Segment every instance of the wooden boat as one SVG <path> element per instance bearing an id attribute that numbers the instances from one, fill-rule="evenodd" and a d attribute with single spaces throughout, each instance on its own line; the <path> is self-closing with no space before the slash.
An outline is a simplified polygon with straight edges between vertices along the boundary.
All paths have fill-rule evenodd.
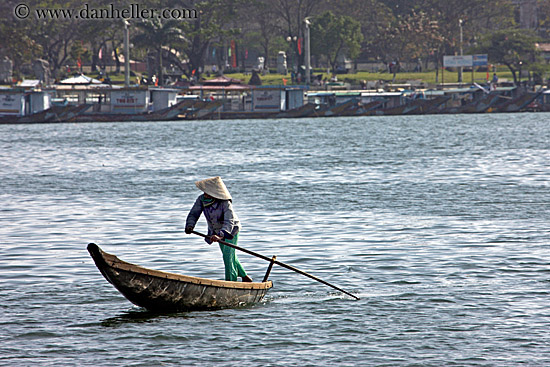
<path id="1" fill-rule="evenodd" d="M 485 94 L 481 97 L 475 100 L 464 105 L 458 106 L 446 106 L 445 104 L 435 113 L 448 114 L 485 113 L 493 106 L 497 103 L 500 97 L 499 93 L 491 92 L 490 94 Z"/>
<path id="2" fill-rule="evenodd" d="M 71 106 L 53 106 L 46 110 L 34 114 L 23 116 L 4 116 L 0 117 L 0 124 L 24 124 L 69 122 L 91 106 L 84 104 L 83 105 Z"/>
<path id="3" fill-rule="evenodd" d="M 447 96 L 438 96 L 438 97 L 426 99 L 416 99 L 408 101 L 406 103 L 396 106 L 387 108 L 379 109 L 373 109 L 366 113 L 366 115 L 417 115 L 428 114 L 432 113 L 441 105 L 451 98 Z"/>
<path id="4" fill-rule="evenodd" d="M 316 116 L 323 117 L 332 117 L 332 116 L 336 117 L 344 115 L 348 109 L 352 109 L 357 106 L 358 106 L 359 102 L 357 99 L 352 99 L 345 102 L 334 105 L 335 106 L 330 106 L 315 114 Z"/>
<path id="5" fill-rule="evenodd" d="M 271 281 L 249 283 L 215 280 L 170 273 L 149 269 L 120 260 L 115 256 L 102 251 L 96 244 L 89 243 L 88 250 L 96 265 L 105 278 L 130 301 L 136 305 L 157 312 L 205 310 L 240 307 L 260 302 L 272 285 Z"/>
<path id="6" fill-rule="evenodd" d="M 313 103 L 308 103 L 296 108 L 284 111 L 277 113 L 276 118 L 295 118 L 310 117 L 315 115 L 315 111 L 319 106 Z"/>
<path id="7" fill-rule="evenodd" d="M 448 101 L 452 97 L 448 96 L 439 96 L 434 98 L 428 99 L 423 99 L 415 100 L 416 108 L 410 111 L 408 114 L 416 115 L 431 114 L 435 112 L 440 106 Z"/>
<path id="8" fill-rule="evenodd" d="M 525 92 L 520 94 L 514 98 L 509 99 L 496 105 L 492 108 L 492 112 L 518 112 L 523 110 L 532 102 L 536 99 L 542 94 L 542 90 L 536 92 Z"/>
<path id="9" fill-rule="evenodd" d="M 358 116 L 369 116 L 374 114 L 373 111 L 381 109 L 383 109 L 384 104 L 388 102 L 388 99 L 382 98 L 384 99 L 380 99 L 368 102 L 362 105 L 357 111 L 355 115 Z"/>
<path id="10" fill-rule="evenodd" d="M 195 100 L 183 100 L 176 104 L 158 111 L 139 113 L 132 113 L 120 114 L 116 113 L 86 112 L 80 114 L 74 117 L 71 121 L 76 122 L 118 122 L 135 121 L 139 122 L 144 121 L 169 121 L 183 119 L 191 119 L 196 117 L 204 108 L 205 112 L 207 108 L 214 109 L 221 106 L 221 102 L 207 102 Z"/>
<path id="11" fill-rule="evenodd" d="M 255 111 L 226 111 L 218 112 L 214 111 L 201 117 L 200 119 L 208 120 L 209 119 L 258 119 L 281 118 L 291 118 L 314 117 L 318 117 L 317 111 L 322 110 L 319 105 L 308 103 L 304 105 L 294 109 L 277 112 Z"/>

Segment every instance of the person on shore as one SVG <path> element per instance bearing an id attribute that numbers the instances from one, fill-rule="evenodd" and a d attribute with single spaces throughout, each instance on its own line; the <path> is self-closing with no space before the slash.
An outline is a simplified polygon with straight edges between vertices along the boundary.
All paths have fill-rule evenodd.
<path id="1" fill-rule="evenodd" d="M 195 184 L 203 193 L 196 200 L 187 217 L 185 232 L 191 234 L 201 214 L 204 213 L 208 226 L 208 235 L 204 240 L 209 244 L 222 240 L 237 245 L 240 228 L 240 222 L 232 206 L 232 198 L 224 183 L 220 177 L 214 177 L 195 182 Z M 236 254 L 234 248 L 218 243 L 222 253 L 225 267 L 225 281 L 237 281 L 240 276 L 243 282 L 252 282 L 252 279 L 247 275 Z"/>

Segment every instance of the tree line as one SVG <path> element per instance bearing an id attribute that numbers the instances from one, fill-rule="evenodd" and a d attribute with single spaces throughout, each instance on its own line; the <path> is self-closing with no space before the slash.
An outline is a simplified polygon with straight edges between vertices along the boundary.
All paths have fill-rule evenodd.
<path id="1" fill-rule="evenodd" d="M 312 62 L 314 66 L 336 70 L 343 55 L 353 62 L 364 60 L 388 64 L 410 62 L 441 67 L 443 55 L 481 53 L 488 53 L 491 62 L 505 64 L 514 74 L 523 67 L 544 72 L 545 67 L 536 53 L 535 42 L 550 42 L 550 0 L 537 0 L 538 17 L 534 29 L 526 30 L 519 27 L 518 1 L 508 0 L 217 0 L 139 0 L 140 7 L 152 9 L 196 9 L 195 17 L 183 19 L 142 18 L 128 19 L 131 37 L 131 59 L 144 61 L 149 57 L 154 61 L 156 72 L 162 82 L 162 70 L 168 65 L 190 78 L 204 72 L 207 64 L 239 69 L 249 53 L 265 57 L 268 67 L 274 68 L 278 52 L 282 50 L 288 52 L 290 66 L 299 67 L 305 65 L 306 18 L 310 23 L 310 38 Z M 83 7 L 83 0 L 27 0 L 31 12 L 26 19 L 18 19 L 14 10 L 21 0 L 5 0 L 0 6 L 0 56 L 13 60 L 15 75 L 24 73 L 25 65 L 37 58 L 47 60 L 54 77 L 66 73 L 66 66 L 77 67 L 86 64 L 97 70 L 107 61 L 114 62 L 118 71 L 122 68 L 123 19 L 36 19 L 33 9 L 79 9 Z M 92 10 L 114 6 L 124 9 L 137 1 L 88 0 L 86 6 Z"/>

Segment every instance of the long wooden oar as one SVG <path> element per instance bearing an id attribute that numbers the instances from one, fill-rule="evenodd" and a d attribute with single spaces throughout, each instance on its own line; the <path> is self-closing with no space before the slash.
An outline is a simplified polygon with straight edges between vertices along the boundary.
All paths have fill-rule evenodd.
<path id="1" fill-rule="evenodd" d="M 236 249 L 249 254 L 273 263 L 308 277 L 326 285 L 331 287 L 352 297 L 357 300 L 361 299 L 360 298 L 344 290 L 321 279 L 314 276 L 294 267 L 284 263 L 252 251 L 238 246 L 222 240 L 217 241 L 222 244 Z M 194 231 L 190 232 L 205 238 L 207 238 L 210 236 Z"/>

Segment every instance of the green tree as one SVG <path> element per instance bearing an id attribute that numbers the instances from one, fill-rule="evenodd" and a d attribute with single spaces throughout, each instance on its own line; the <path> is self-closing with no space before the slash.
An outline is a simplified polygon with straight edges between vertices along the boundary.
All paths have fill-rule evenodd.
<path id="1" fill-rule="evenodd" d="M 278 50 L 286 48 L 280 30 L 279 20 L 274 14 L 271 4 L 273 0 L 255 0 L 243 3 L 237 13 L 238 18 L 237 20 L 242 27 L 240 36 L 242 44 L 246 45 L 250 48 L 255 48 L 262 51 L 261 55 L 265 57 L 265 62 L 268 67 L 269 61 L 276 56 Z M 274 49 L 277 47 L 280 49 Z"/>
<path id="2" fill-rule="evenodd" d="M 546 0 L 538 0 L 538 24 L 537 28 L 538 34 L 546 40 L 546 42 L 550 42 L 550 1 Z"/>
<path id="3" fill-rule="evenodd" d="M 139 46 L 155 50 L 157 61 L 157 70 L 159 85 L 162 85 L 164 81 L 163 68 L 163 48 L 174 44 L 175 43 L 184 41 L 183 32 L 178 28 L 180 21 L 171 19 L 163 21 L 159 18 L 155 19 L 144 19 L 136 25 L 142 32 L 133 37 L 133 41 Z"/>
<path id="4" fill-rule="evenodd" d="M 183 31 L 185 35 L 185 40 L 179 49 L 185 54 L 187 61 L 187 69 L 185 74 L 190 77 L 193 71 L 198 75 L 200 70 L 204 70 L 205 56 L 209 46 L 215 44 L 221 46 L 225 46 L 231 38 L 235 36 L 238 32 L 239 26 L 233 21 L 237 16 L 236 10 L 243 0 L 205 0 L 203 1 L 192 1 L 189 6 L 197 10 L 198 14 L 197 18 L 181 22 L 180 27 Z"/>
<path id="5" fill-rule="evenodd" d="M 116 20 L 94 20 L 45 17 L 40 19 L 35 16 L 34 10 L 39 8 L 64 10 L 69 9 L 82 9 L 83 4 L 78 0 L 41 0 L 29 1 L 30 13 L 27 19 L 15 19 L 14 12 L 15 6 L 19 3 L 15 0 L 8 0 L 0 6 L 0 39 L 11 40 L 0 46 L 3 53 L 14 60 L 14 66 L 17 71 L 26 63 L 30 64 L 35 58 L 43 58 L 49 62 L 52 74 L 56 77 L 60 76 L 62 68 L 67 64 L 75 63 L 78 58 L 91 60 L 93 70 L 97 59 L 97 50 L 109 40 L 114 41 L 121 38 L 122 21 Z M 90 8 L 99 8 L 107 6 L 112 0 L 89 0 L 87 3 Z"/>
<path id="6" fill-rule="evenodd" d="M 279 25 L 279 34 L 290 43 L 291 55 L 291 59 L 295 58 L 295 64 L 299 67 L 305 64 L 305 52 L 300 52 L 299 42 L 304 39 L 305 30 L 304 19 L 315 15 L 327 2 L 327 0 L 272 0 L 269 4 L 271 7 L 273 16 Z"/>
<path id="7" fill-rule="evenodd" d="M 437 22 L 439 36 L 439 41 L 434 44 L 430 53 L 433 54 L 436 68 L 436 81 L 438 78 L 438 72 L 444 55 L 459 54 L 461 46 L 466 54 L 478 44 L 480 35 L 496 30 L 514 26 L 514 8 L 511 0 L 419 0 L 416 4 L 416 9 L 425 13 L 433 21 Z M 463 35 L 463 43 L 460 42 L 461 30 Z M 462 31 L 460 25 L 460 19 L 462 23 Z"/>
<path id="8" fill-rule="evenodd" d="M 59 77 L 61 68 L 70 60 L 71 46 L 79 37 L 81 27 L 85 22 L 75 19 L 55 19 L 55 17 L 48 18 L 36 19 L 32 15 L 24 21 L 33 23 L 31 30 L 30 36 L 41 47 L 42 51 L 41 57 L 49 62 L 52 73 L 55 78 Z M 60 9 L 77 8 L 80 3 L 76 0 L 69 0 L 63 3 L 53 0 L 43 0 L 36 4 L 36 8 Z"/>
<path id="9" fill-rule="evenodd" d="M 380 34 L 382 39 L 385 40 L 379 50 L 380 50 L 382 57 L 386 62 L 395 60 L 402 61 L 416 61 L 421 58 L 427 59 L 429 54 L 434 54 L 444 40 L 444 38 L 440 31 L 439 23 L 435 20 L 429 18 L 427 14 L 422 11 L 417 12 L 413 10 L 412 12 L 406 15 L 400 15 L 385 29 Z"/>
<path id="10" fill-rule="evenodd" d="M 0 39 L 4 41 L 0 43 L 0 58 L 7 57 L 13 61 L 13 66 L 14 76 L 20 77 L 21 66 L 25 63 L 31 63 L 34 58 L 42 56 L 42 48 L 32 36 L 33 21 L 18 20 L 14 15 L 14 7 L 21 2 L 14 0 L 8 0 L 0 4 Z"/>
<path id="11" fill-rule="evenodd" d="M 312 54 L 325 56 L 333 71 L 335 71 L 337 65 L 338 57 L 344 54 L 353 59 L 359 54 L 361 43 L 363 39 L 360 23 L 349 16 L 336 15 L 329 10 L 318 17 L 314 18 L 311 28 L 311 44 Z"/>
<path id="12" fill-rule="evenodd" d="M 538 53 L 535 44 L 538 40 L 534 32 L 530 30 L 520 29 L 506 29 L 493 32 L 483 37 L 479 45 L 476 50 L 481 53 L 487 53 L 490 62 L 506 65 L 513 74 L 514 82 L 518 82 L 518 71 L 524 70 L 528 70 L 530 64 L 535 64 L 538 60 Z"/>
<path id="13" fill-rule="evenodd" d="M 381 58 L 387 45 L 387 41 L 383 36 L 384 32 L 389 24 L 391 24 L 395 18 L 391 10 L 385 3 L 375 0 L 338 0 L 339 7 L 333 7 L 334 14 L 350 16 L 361 24 L 361 31 L 363 35 L 363 41 L 361 47 L 361 56 L 365 57 L 372 60 Z"/>

